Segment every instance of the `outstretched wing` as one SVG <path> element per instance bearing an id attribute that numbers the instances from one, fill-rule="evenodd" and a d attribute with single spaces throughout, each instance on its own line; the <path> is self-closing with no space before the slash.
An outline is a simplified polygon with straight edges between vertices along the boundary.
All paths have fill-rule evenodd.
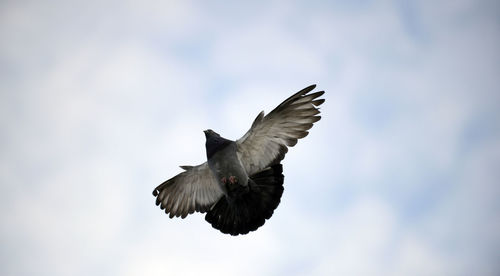
<path id="1" fill-rule="evenodd" d="M 216 179 L 206 163 L 196 166 L 184 166 L 185 171 L 166 181 L 154 189 L 153 194 L 156 198 L 156 204 L 168 214 L 171 219 L 175 216 L 184 218 L 195 211 L 201 212 L 205 212 L 209 210 L 211 206 L 217 202 L 224 193 L 219 186 Z"/>
<path id="2" fill-rule="evenodd" d="M 317 85 L 312 85 L 298 92 L 290 97 L 265 116 L 263 111 L 257 116 L 248 132 L 241 138 L 237 141 L 238 149 L 237 153 L 249 176 L 283 159 L 288 149 L 296 144 L 298 139 L 302 138 L 308 135 L 308 130 L 320 119 L 318 106 L 322 104 L 325 99 L 316 99 L 325 93 L 321 91 L 309 94 Z"/>

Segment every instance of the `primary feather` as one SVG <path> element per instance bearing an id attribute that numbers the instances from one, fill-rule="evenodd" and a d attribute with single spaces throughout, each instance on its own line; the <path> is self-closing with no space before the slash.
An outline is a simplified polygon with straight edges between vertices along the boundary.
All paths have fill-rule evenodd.
<path id="1" fill-rule="evenodd" d="M 154 189 L 153 194 L 156 198 L 156 204 L 168 214 L 170 218 L 175 216 L 184 218 L 195 211 L 204 212 L 208 210 L 223 194 L 223 192 L 214 176 L 209 169 L 206 162 L 197 166 L 184 166 L 187 170 L 164 182 Z"/>
<path id="2" fill-rule="evenodd" d="M 324 99 L 314 100 L 324 94 L 323 91 L 307 94 L 315 88 L 315 85 L 311 85 L 288 98 L 267 115 L 265 117 L 263 110 L 255 119 L 251 127 L 243 137 L 237 140 L 238 148 L 238 153 L 248 174 L 256 173 L 272 164 L 282 160 L 290 147 L 294 146 L 300 138 L 303 138 L 308 135 L 308 130 L 320 119 L 318 106 L 324 102 Z"/>

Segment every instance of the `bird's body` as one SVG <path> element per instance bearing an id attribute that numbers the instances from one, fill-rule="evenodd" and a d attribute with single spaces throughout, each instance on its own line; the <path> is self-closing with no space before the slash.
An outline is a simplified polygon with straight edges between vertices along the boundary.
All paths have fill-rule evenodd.
<path id="1" fill-rule="evenodd" d="M 224 192 L 225 196 L 230 196 L 233 191 L 237 190 L 240 186 L 247 187 L 249 178 L 237 154 L 237 145 L 234 141 L 226 140 L 227 142 L 216 152 L 207 161 L 209 168 L 218 181 L 221 188 Z M 212 138 L 207 136 L 207 149 L 211 146 Z"/>
<path id="2" fill-rule="evenodd" d="M 241 138 L 235 141 L 228 140 L 211 130 L 205 130 L 207 162 L 197 166 L 181 166 L 185 171 L 159 185 L 152 193 L 156 198 L 156 202 L 170 217 L 179 216 L 183 218 L 195 211 L 206 213 L 205 219 L 215 228 L 224 233 L 234 235 L 245 234 L 258 228 L 264 224 L 266 219 L 270 218 L 279 204 L 283 191 L 283 183 L 284 179 L 281 161 L 290 147 L 295 145 L 298 139 L 307 136 L 309 129 L 321 118 L 317 107 L 323 103 L 325 99 L 317 99 L 324 91 L 307 94 L 316 87 L 312 85 L 294 94 L 265 116 L 263 111 L 257 116 L 248 132 Z"/>

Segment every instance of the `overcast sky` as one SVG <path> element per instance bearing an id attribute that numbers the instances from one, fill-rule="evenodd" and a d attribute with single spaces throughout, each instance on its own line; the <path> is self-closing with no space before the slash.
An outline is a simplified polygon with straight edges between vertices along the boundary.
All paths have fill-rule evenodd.
<path id="1" fill-rule="evenodd" d="M 17 275 L 454 275 L 500 275 L 500 5 L 498 1 L 361 1 L 232 1 L 1 1 L 0 13 L 0 275 Z M 230 140 L 241 137 L 261 110 L 269 111 L 291 94 L 315 82 L 325 92 L 322 119 L 312 129 L 310 135 L 291 148 L 284 161 L 285 189 L 281 203 L 271 219 L 256 232 L 233 238 L 212 228 L 199 213 L 184 219 L 169 219 L 154 203 L 153 188 L 181 171 L 178 165 L 194 165 L 205 161 L 203 129 L 211 128 Z"/>

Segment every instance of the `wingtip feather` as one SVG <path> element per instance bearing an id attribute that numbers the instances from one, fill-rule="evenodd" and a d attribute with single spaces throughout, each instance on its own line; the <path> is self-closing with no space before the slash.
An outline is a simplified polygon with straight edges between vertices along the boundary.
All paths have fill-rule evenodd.
<path id="1" fill-rule="evenodd" d="M 325 99 L 317 99 L 319 100 L 315 100 L 311 102 L 313 105 L 318 106 L 324 103 L 325 101 Z"/>
<path id="2" fill-rule="evenodd" d="M 316 88 L 317 85 L 316 84 L 312 84 L 310 85 L 303 89 L 303 90 L 307 90 L 310 91 Z"/>

